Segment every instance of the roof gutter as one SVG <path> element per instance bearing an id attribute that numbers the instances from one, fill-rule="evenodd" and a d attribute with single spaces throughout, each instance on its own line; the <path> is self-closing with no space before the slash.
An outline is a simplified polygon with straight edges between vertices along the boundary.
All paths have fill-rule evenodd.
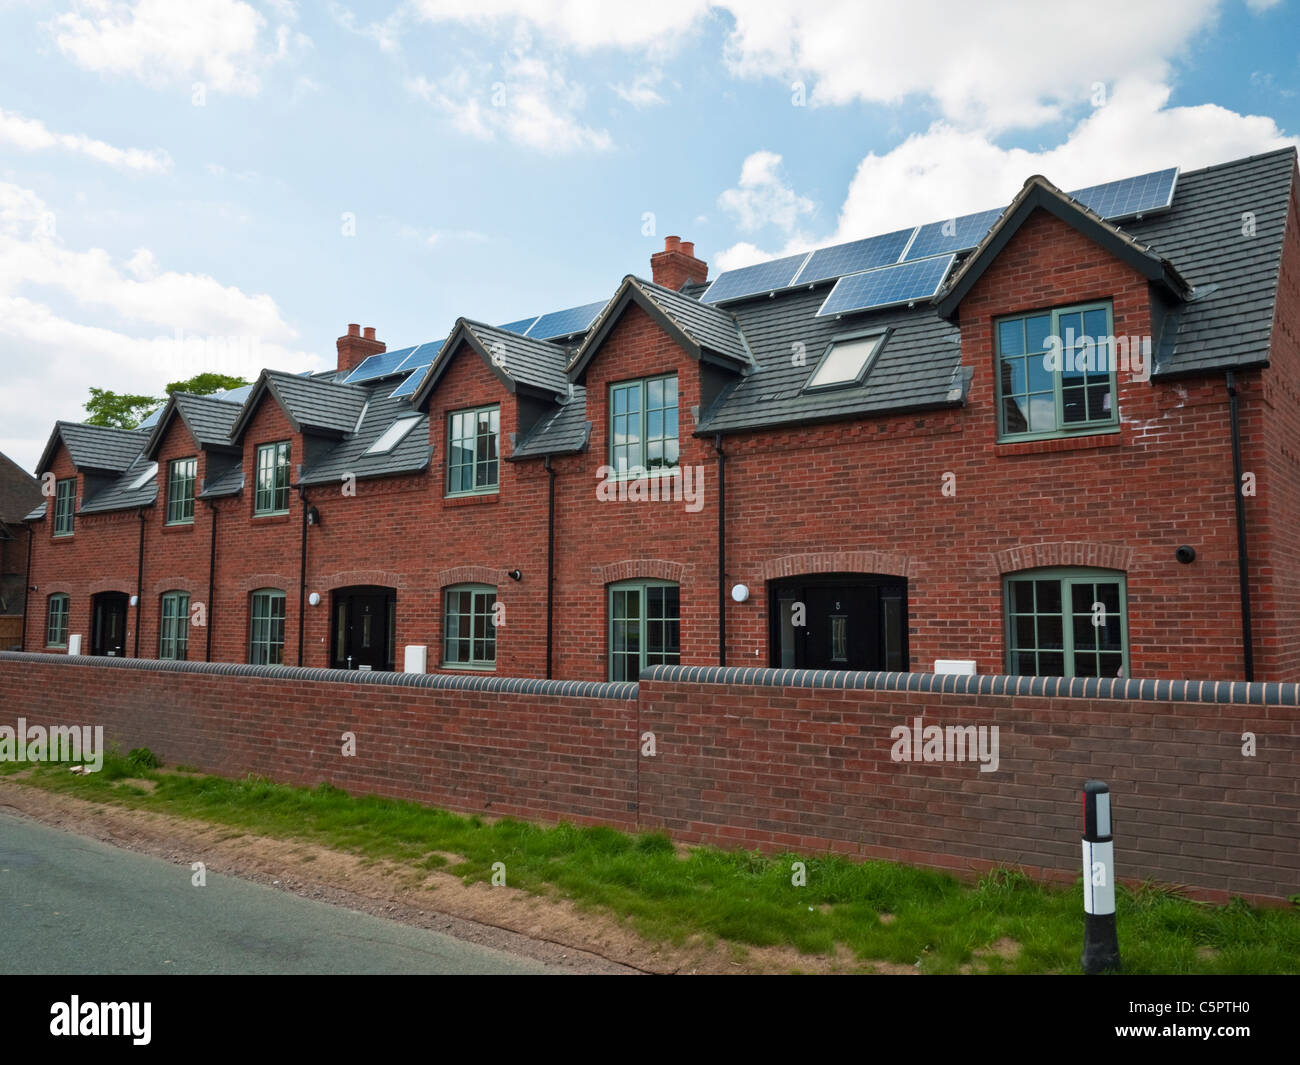
<path id="1" fill-rule="evenodd" d="M 1225 380 L 1229 401 L 1230 425 L 1233 465 L 1239 588 L 1241 613 L 1243 660 L 1245 680 L 1249 682 L 1254 680 L 1254 659 L 1245 508 L 1243 492 L 1243 466 L 1239 414 L 1239 392 L 1233 370 L 1227 370 Z"/>

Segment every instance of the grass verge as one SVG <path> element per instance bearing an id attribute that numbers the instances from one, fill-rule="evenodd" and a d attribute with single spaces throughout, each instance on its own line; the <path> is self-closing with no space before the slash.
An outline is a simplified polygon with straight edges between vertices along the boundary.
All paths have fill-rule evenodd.
<path id="1" fill-rule="evenodd" d="M 503 862 L 510 886 L 615 916 L 651 942 L 726 941 L 735 950 L 783 945 L 813 956 L 838 952 L 839 959 L 912 965 L 920 972 L 1078 973 L 1083 931 L 1081 884 L 1068 888 L 1041 885 L 1017 870 L 1001 869 L 967 885 L 946 874 L 880 861 L 859 862 L 809 854 L 764 855 L 699 846 L 682 855 L 662 833 L 628 834 L 602 827 L 540 826 L 511 819 L 490 822 L 408 802 L 368 796 L 357 798 L 325 783 L 313 790 L 251 777 L 240 780 L 152 768 L 147 752 L 107 755 L 101 772 L 79 776 L 56 764 L 0 763 L 0 775 L 26 771 L 22 783 L 79 798 L 179 816 L 283 840 L 303 840 L 372 859 L 385 859 L 416 869 L 442 868 L 469 881 L 490 880 L 494 863 Z M 1300 909 L 1257 909 L 1237 900 L 1220 907 L 1193 902 L 1166 888 L 1149 885 L 1133 890 L 1120 888 L 1117 907 L 1121 950 L 1126 973 L 1251 974 L 1300 973 Z M 792 863 L 806 865 L 807 886 L 792 886 Z"/>

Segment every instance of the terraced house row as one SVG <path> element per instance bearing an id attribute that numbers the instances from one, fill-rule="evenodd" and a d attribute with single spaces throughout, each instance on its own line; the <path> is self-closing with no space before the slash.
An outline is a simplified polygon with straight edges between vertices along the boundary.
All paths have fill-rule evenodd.
<path id="1" fill-rule="evenodd" d="M 626 276 L 605 301 L 496 326 L 460 318 L 447 338 L 393 351 L 354 325 L 338 340 L 336 370 L 308 375 L 267 369 L 250 388 L 215 398 L 177 395 L 139 432 L 58 423 L 39 464 L 48 498 L 33 514 L 24 643 L 26 650 L 354 668 L 490 671 L 506 676 L 631 680 L 652 663 L 1300 681 L 1300 227 L 1296 153 L 1289 149 L 1187 173 L 1168 171 L 1068 192 L 1035 175 L 1008 206 L 958 218 L 900 219 L 896 231 L 718 275 L 674 236 L 651 259 L 651 279 Z"/>

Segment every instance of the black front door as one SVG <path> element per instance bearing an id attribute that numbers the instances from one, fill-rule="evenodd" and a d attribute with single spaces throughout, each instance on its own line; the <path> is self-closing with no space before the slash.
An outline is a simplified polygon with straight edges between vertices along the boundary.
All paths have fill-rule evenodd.
<path id="1" fill-rule="evenodd" d="M 845 574 L 828 574 L 772 582 L 769 598 L 772 608 L 770 665 L 779 668 L 906 671 L 908 667 L 906 645 L 906 584 L 901 578 Z"/>
<path id="2" fill-rule="evenodd" d="M 107 592 L 95 596 L 93 602 L 93 616 L 91 654 L 98 656 L 124 656 L 128 597 L 125 593 Z"/>
<path id="3" fill-rule="evenodd" d="M 395 667 L 395 656 L 393 625 L 395 618 L 395 593 L 389 588 L 353 588 L 335 591 L 333 604 L 332 667 L 342 669 L 355 669 L 366 667 L 378 671 L 392 671 Z"/>

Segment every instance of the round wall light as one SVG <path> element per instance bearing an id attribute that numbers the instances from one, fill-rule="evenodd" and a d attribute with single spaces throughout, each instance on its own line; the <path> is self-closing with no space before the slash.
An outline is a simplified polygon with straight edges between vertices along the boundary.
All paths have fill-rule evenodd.
<path id="1" fill-rule="evenodd" d="M 139 603 L 139 599 L 138 595 L 131 595 L 129 601 L 129 605 L 132 607 L 136 607 Z"/>
<path id="2" fill-rule="evenodd" d="M 749 588 L 743 584 L 735 584 L 731 591 L 731 595 L 734 601 L 738 603 L 743 603 L 748 600 L 750 593 Z"/>
<path id="3" fill-rule="evenodd" d="M 308 597 L 309 604 L 314 607 L 319 605 L 321 598 L 320 593 L 312 592 Z"/>
<path id="4" fill-rule="evenodd" d="M 1194 561 L 1196 557 L 1196 553 L 1194 548 L 1188 545 L 1184 545 L 1177 548 L 1175 555 L 1178 562 L 1184 564 L 1189 564 Z"/>

